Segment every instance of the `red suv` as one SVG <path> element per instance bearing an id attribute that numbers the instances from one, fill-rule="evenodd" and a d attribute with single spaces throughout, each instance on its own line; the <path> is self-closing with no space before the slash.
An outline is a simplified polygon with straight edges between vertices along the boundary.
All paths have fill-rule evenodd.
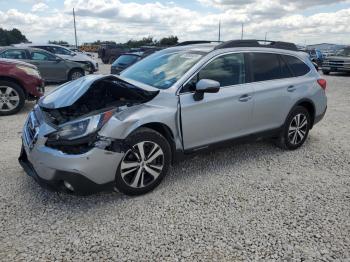
<path id="1" fill-rule="evenodd" d="M 40 98 L 44 93 L 44 82 L 41 77 L 36 67 L 30 64 L 22 62 L 16 60 L 6 59 L 0 59 L 0 115 L 9 115 L 17 113 L 24 106 L 25 100 L 34 100 Z"/>

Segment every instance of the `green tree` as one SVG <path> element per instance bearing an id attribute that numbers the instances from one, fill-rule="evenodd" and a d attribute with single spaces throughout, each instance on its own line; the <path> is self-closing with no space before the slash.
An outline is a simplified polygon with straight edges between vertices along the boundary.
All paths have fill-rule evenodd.
<path id="1" fill-rule="evenodd" d="M 5 46 L 15 44 L 23 43 L 28 42 L 27 38 L 17 29 L 15 28 L 11 30 L 7 30 L 0 28 L 0 46 Z"/>
<path id="2" fill-rule="evenodd" d="M 178 44 L 178 37 L 176 36 L 168 36 L 170 37 L 165 37 L 160 40 L 159 43 L 160 46 L 172 46 Z"/>

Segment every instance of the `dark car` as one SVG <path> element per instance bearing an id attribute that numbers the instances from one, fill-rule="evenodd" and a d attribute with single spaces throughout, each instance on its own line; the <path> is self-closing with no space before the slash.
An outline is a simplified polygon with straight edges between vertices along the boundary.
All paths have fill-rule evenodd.
<path id="1" fill-rule="evenodd" d="M 111 64 L 122 54 L 129 51 L 129 48 L 126 47 L 121 45 L 111 44 L 107 44 L 101 46 L 98 51 L 98 54 L 104 64 Z"/>
<path id="2" fill-rule="evenodd" d="M 323 61 L 322 68 L 323 73 L 327 75 L 331 73 L 332 72 L 349 72 L 350 74 L 350 46 L 349 46 L 337 52 L 335 56 L 330 56 L 328 57 Z"/>
<path id="3" fill-rule="evenodd" d="M 159 50 L 161 50 L 161 48 L 149 48 L 147 49 L 137 49 L 140 51 L 135 52 L 125 53 L 119 56 L 113 63 L 111 67 L 111 74 L 118 74 L 125 69 L 129 67 L 140 60 L 150 55 Z"/>
<path id="4" fill-rule="evenodd" d="M 25 100 L 34 100 L 40 98 L 44 93 L 44 82 L 41 77 L 36 67 L 30 64 L 14 60 L 6 59 L 0 59 L 0 116 L 14 114 L 21 110 L 22 107 L 24 106 Z"/>
<path id="5" fill-rule="evenodd" d="M 74 80 L 81 77 L 85 75 L 85 71 L 89 71 L 86 65 L 61 58 L 51 53 L 41 49 L 32 48 L 24 47 L 7 47 L 0 49 L 0 58 L 14 59 L 19 60 L 35 65 L 38 69 L 42 77 L 45 81 L 52 82 L 58 82 Z"/>

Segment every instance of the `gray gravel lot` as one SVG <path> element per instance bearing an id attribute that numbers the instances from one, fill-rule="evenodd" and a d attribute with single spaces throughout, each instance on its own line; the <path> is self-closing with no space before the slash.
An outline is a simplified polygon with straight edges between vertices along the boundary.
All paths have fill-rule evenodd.
<path id="1" fill-rule="evenodd" d="M 80 197 L 50 192 L 41 188 L 23 172 L 17 161 L 21 145 L 20 132 L 26 115 L 34 104 L 28 102 L 20 114 L 0 118 L 0 261 L 47 261 L 51 260 L 68 261 L 124 260 L 137 261 L 245 261 L 249 260 L 304 261 L 350 261 L 350 76 L 327 76 L 329 105 L 326 118 L 311 131 L 309 139 L 301 149 L 292 152 L 282 151 L 268 142 L 242 144 L 201 154 L 175 165 L 159 187 L 151 193 L 140 197 L 129 197 L 116 193 L 103 193 L 86 197 Z M 102 72 L 108 72 L 108 66 L 102 66 Z"/>

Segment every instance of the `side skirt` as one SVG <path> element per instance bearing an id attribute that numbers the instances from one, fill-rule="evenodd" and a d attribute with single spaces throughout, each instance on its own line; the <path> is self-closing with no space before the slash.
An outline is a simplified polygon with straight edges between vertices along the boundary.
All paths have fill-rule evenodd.
<path id="1" fill-rule="evenodd" d="M 241 144 L 254 141 L 258 141 L 269 138 L 274 138 L 278 137 L 283 127 L 273 129 L 253 134 L 247 135 L 240 137 L 222 141 L 194 148 L 188 149 L 184 151 L 178 150 L 175 154 L 175 163 L 181 162 L 181 161 L 186 159 L 196 154 L 204 152 L 213 150 L 214 149 L 222 148 L 231 146 L 235 144 Z"/>

